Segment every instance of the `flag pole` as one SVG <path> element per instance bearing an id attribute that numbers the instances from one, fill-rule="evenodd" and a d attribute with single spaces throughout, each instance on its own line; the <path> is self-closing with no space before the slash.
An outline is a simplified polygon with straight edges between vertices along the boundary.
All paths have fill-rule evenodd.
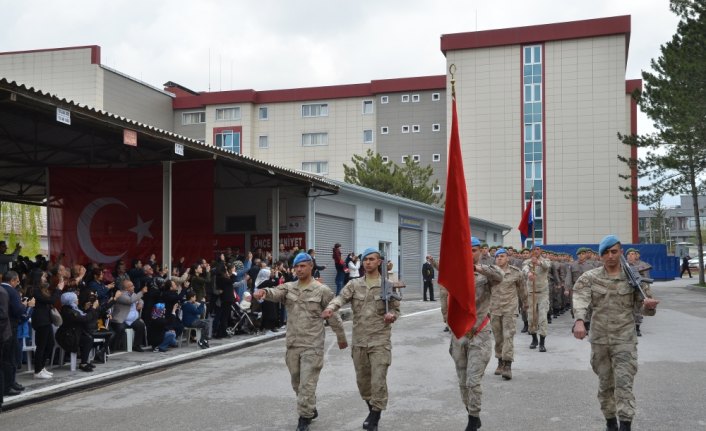
<path id="1" fill-rule="evenodd" d="M 533 276 L 534 275 L 532 283 L 532 306 L 533 312 L 532 327 L 536 335 L 536 331 L 537 332 L 538 306 L 536 298 L 536 269 L 534 263 L 531 263 Z M 536 245 L 535 242 L 535 229 L 533 217 L 533 214 L 529 214 L 531 215 L 533 221 L 531 225 L 532 229 L 532 244 L 533 250 Z M 531 192 L 531 196 L 530 207 L 532 212 L 534 212 L 534 187 L 532 186 Z"/>

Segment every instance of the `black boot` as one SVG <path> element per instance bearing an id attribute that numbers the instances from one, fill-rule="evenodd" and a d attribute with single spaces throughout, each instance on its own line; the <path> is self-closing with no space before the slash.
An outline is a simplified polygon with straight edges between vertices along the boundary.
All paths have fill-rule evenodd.
<path id="1" fill-rule="evenodd" d="M 298 425 L 296 431 L 309 431 L 309 426 L 311 422 L 311 418 L 305 418 L 300 416 L 299 418 Z"/>
<path id="2" fill-rule="evenodd" d="M 540 352 L 546 352 L 545 343 L 545 336 L 540 336 L 539 349 Z"/>
<path id="3" fill-rule="evenodd" d="M 620 421 L 620 424 L 619 431 L 631 431 L 631 422 L 629 421 Z"/>
<path id="4" fill-rule="evenodd" d="M 468 424 L 466 430 L 467 431 L 476 431 L 481 427 L 480 418 L 478 417 L 469 415 L 468 418 Z"/>
<path id="5" fill-rule="evenodd" d="M 504 366 L 504 361 L 500 358 L 498 358 L 498 365 L 495 371 L 494 370 L 494 375 L 502 375 Z"/>
<path id="6" fill-rule="evenodd" d="M 521 331 L 521 333 L 527 333 L 528 331 L 528 322 L 526 321 L 524 321 L 524 325 Z"/>
<path id="7" fill-rule="evenodd" d="M 547 323 L 550 324 L 552 323 L 552 316 L 551 312 L 548 312 L 547 315 Z"/>
<path id="8" fill-rule="evenodd" d="M 606 419 L 606 431 L 619 431 L 617 418 L 609 418 L 611 419 Z"/>
<path id="9" fill-rule="evenodd" d="M 371 410 L 369 417 L 370 417 L 367 427 L 363 428 L 369 431 L 377 431 L 381 412 L 375 410 Z"/>
<path id="10" fill-rule="evenodd" d="M 636 326 L 636 332 L 637 336 L 641 337 L 642 335 L 640 330 L 640 326 L 638 323 Z"/>
<path id="11" fill-rule="evenodd" d="M 367 400 L 365 401 L 368 407 L 369 413 L 367 417 L 365 419 L 363 423 L 363 429 L 367 429 L 368 426 L 372 415 L 372 407 L 369 401 Z"/>
<path id="12" fill-rule="evenodd" d="M 529 347 L 530 349 L 534 349 L 537 347 L 538 343 L 537 335 L 535 334 L 531 334 L 532 338 L 532 341 Z"/>

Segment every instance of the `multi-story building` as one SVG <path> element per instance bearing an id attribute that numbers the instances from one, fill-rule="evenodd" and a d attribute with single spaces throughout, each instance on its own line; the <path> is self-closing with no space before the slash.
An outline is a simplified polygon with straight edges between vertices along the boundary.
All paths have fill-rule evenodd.
<path id="1" fill-rule="evenodd" d="M 694 215 L 693 198 L 683 194 L 680 198 L 680 204 L 673 207 L 667 207 L 656 209 L 640 209 L 638 218 L 639 243 L 665 243 L 671 251 L 674 245 L 681 243 L 696 243 L 696 220 Z M 698 200 L 700 224 L 702 229 L 706 229 L 706 196 L 699 196 Z"/>

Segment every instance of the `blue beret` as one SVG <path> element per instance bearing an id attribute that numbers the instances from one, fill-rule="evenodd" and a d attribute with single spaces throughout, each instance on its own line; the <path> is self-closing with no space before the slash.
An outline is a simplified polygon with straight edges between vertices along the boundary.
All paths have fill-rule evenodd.
<path id="1" fill-rule="evenodd" d="M 369 247 L 364 250 L 362 254 L 362 259 L 365 259 L 368 255 L 376 253 L 379 255 L 381 255 L 381 253 L 378 249 L 373 247 Z"/>
<path id="2" fill-rule="evenodd" d="M 293 265 L 296 265 L 302 262 L 312 261 L 312 258 L 308 253 L 302 252 L 298 254 L 297 254 L 295 258 L 294 257 Z"/>
<path id="3" fill-rule="evenodd" d="M 478 238 L 474 237 L 471 237 L 471 245 L 476 247 L 481 245 L 479 244 L 481 244 Z"/>
<path id="4" fill-rule="evenodd" d="M 501 254 L 507 254 L 507 250 L 504 248 L 500 248 L 495 252 L 494 257 L 498 257 Z"/>
<path id="5" fill-rule="evenodd" d="M 599 255 L 603 255 L 606 251 L 608 249 L 619 243 L 620 243 L 620 241 L 617 236 L 613 235 L 608 235 L 602 239 L 599 245 Z"/>

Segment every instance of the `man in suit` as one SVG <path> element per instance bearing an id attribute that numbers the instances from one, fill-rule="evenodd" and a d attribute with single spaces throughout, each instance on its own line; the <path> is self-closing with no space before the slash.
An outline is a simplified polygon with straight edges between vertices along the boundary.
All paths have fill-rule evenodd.
<path id="1" fill-rule="evenodd" d="M 435 301 L 434 297 L 433 284 L 435 273 L 432 263 L 433 261 L 433 257 L 429 255 L 426 258 L 426 262 L 422 265 L 423 287 L 423 300 L 427 302 L 427 292 L 429 292 L 429 301 Z"/>

